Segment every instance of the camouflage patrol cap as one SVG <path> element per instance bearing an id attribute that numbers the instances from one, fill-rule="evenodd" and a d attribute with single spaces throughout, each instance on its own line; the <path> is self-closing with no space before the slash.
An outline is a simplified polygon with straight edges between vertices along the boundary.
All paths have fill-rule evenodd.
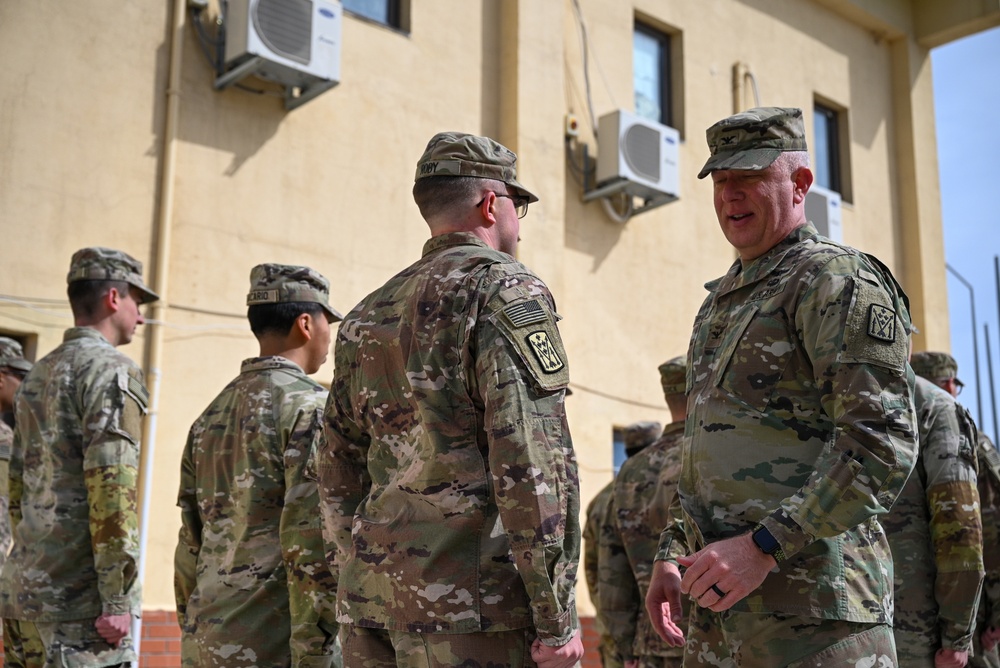
<path id="1" fill-rule="evenodd" d="M 491 138 L 455 132 L 443 132 L 436 135 L 429 141 L 423 154 L 418 161 L 415 176 L 415 182 L 427 177 L 442 176 L 463 176 L 497 180 L 507 184 L 529 199 L 529 203 L 537 202 L 538 198 L 516 180 L 516 154 Z"/>
<path id="2" fill-rule="evenodd" d="M 630 456 L 640 451 L 654 442 L 662 434 L 663 428 L 661 423 L 654 421 L 642 421 L 628 425 L 624 431 L 624 442 L 626 454 Z"/>
<path id="3" fill-rule="evenodd" d="M 20 343 L 15 340 L 8 337 L 0 337 L 0 368 L 5 367 L 26 372 L 30 371 L 33 365 L 23 357 L 23 349 Z"/>
<path id="4" fill-rule="evenodd" d="M 761 107 L 750 109 L 717 122 L 705 131 L 711 155 L 698 175 L 699 180 L 715 170 L 763 170 L 770 166 L 784 151 L 807 151 L 802 112 L 799 108 Z"/>
<path id="5" fill-rule="evenodd" d="M 336 321 L 343 321 L 343 316 L 329 305 L 329 281 L 323 276 L 309 267 L 268 263 L 264 263 L 253 267 L 250 273 L 250 288 L 246 302 L 248 306 L 266 304 L 302 302 L 318 303 Z"/>
<path id="6" fill-rule="evenodd" d="M 910 364 L 915 374 L 932 381 L 955 379 L 959 385 L 964 385 L 956 378 L 958 366 L 957 362 L 950 354 L 943 352 L 925 352 L 914 353 L 911 357 Z"/>
<path id="7" fill-rule="evenodd" d="M 666 361 L 658 367 L 661 379 L 661 384 L 665 398 L 669 398 L 669 396 L 679 394 L 685 394 L 686 390 L 686 358 L 683 356 L 679 356 Z"/>
<path id="8" fill-rule="evenodd" d="M 122 281 L 136 288 L 143 294 L 142 303 L 157 301 L 160 297 L 144 283 L 142 276 L 142 263 L 126 253 L 114 249 L 99 247 L 91 247 L 78 250 L 72 257 L 69 272 L 67 276 L 67 283 L 85 280 Z"/>

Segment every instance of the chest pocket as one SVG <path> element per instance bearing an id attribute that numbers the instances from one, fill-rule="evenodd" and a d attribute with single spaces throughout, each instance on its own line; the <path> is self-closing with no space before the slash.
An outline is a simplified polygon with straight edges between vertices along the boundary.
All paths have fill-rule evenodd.
<path id="1" fill-rule="evenodd" d="M 740 402 L 759 412 L 765 411 L 785 377 L 787 368 L 796 350 L 796 345 L 782 310 L 770 311 L 762 309 L 759 302 L 743 309 L 728 326 L 719 348 L 714 376 L 715 385 Z"/>

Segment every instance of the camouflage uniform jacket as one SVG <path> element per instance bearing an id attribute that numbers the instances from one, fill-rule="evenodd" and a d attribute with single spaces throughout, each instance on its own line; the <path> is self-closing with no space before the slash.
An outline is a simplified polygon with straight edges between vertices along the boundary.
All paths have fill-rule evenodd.
<path id="1" fill-rule="evenodd" d="M 605 530 L 601 533 L 599 593 L 602 622 L 616 642 L 618 653 L 627 660 L 642 656 L 669 657 L 683 657 L 683 647 L 670 647 L 655 633 L 645 609 L 645 598 L 648 591 L 660 533 L 669 521 L 668 509 L 675 492 L 680 471 L 681 443 L 684 432 L 684 421 L 669 424 L 658 440 L 625 461 L 614 483 L 614 494 L 605 519 Z M 686 596 L 683 614 L 687 616 Z"/>
<path id="2" fill-rule="evenodd" d="M 9 513 L 9 480 L 9 463 L 13 438 L 13 431 L 0 415 L 0 568 L 1 570 L 12 541 Z"/>
<path id="3" fill-rule="evenodd" d="M 894 564 L 894 632 L 901 655 L 930 656 L 939 646 L 965 652 L 970 648 L 983 569 L 982 530 L 979 508 L 975 446 L 976 430 L 970 416 L 949 394 L 924 378 L 917 377 L 914 397 L 918 420 L 919 452 L 915 468 L 883 522 L 888 537 Z"/>
<path id="4" fill-rule="evenodd" d="M 16 423 L 10 468 L 10 514 L 14 545 L 0 576 L 0 616 L 41 623 L 140 612 L 140 584 L 137 578 L 138 551 L 137 478 L 141 424 L 148 398 L 139 367 L 93 328 L 77 327 L 66 331 L 62 344 L 36 364 L 19 388 L 15 404 Z"/>
<path id="5" fill-rule="evenodd" d="M 977 452 L 979 467 L 978 485 L 982 518 L 985 574 L 980 610 L 980 631 L 984 625 L 1000 627 L 1000 454 L 985 434 L 980 433 Z"/>
<path id="6" fill-rule="evenodd" d="M 319 470 L 327 540 L 336 543 L 341 570 L 337 620 L 360 626 L 423 633 L 464 633 L 534 627 L 545 644 L 564 645 L 578 629 L 575 594 L 580 545 L 578 471 L 563 405 L 568 374 L 552 297 L 543 282 L 509 255 L 492 249 L 470 233 L 453 233 L 434 237 L 425 244 L 422 258 L 363 300 L 342 322 L 336 344 L 336 369 L 326 415 L 326 447 Z"/>
<path id="7" fill-rule="evenodd" d="M 325 560 L 316 481 L 306 479 L 306 468 L 322 435 L 322 414 L 328 392 L 288 359 L 272 356 L 244 360 L 240 375 L 228 384 L 191 427 L 182 459 L 178 501 L 183 522 L 175 557 L 175 589 L 179 623 L 185 633 L 183 655 L 195 665 L 215 665 L 222 645 L 234 650 L 226 666 L 328 666 L 337 629 L 333 614 L 337 582 Z"/>
<path id="8" fill-rule="evenodd" d="M 892 564 L 888 543 L 877 516 L 889 510 L 913 466 L 917 439 L 905 327 L 909 313 L 890 273 L 869 257 L 817 235 L 807 223 L 744 268 L 739 259 L 725 276 L 706 285 L 710 293 L 696 317 L 688 357 L 688 408 L 679 491 L 687 543 L 694 551 L 711 542 L 749 532 L 758 522 L 767 527 L 786 556 L 755 591 L 734 606 L 735 611 L 785 614 L 870 623 L 890 623 L 892 610 Z M 659 559 L 672 558 L 670 526 L 661 538 Z"/>

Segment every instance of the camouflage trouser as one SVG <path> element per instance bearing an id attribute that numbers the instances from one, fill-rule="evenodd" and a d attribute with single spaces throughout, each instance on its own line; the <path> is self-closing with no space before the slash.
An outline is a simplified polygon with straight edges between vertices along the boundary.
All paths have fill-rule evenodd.
<path id="1" fill-rule="evenodd" d="M 682 668 L 683 659 L 679 657 L 640 656 L 638 660 L 637 668 Z"/>
<path id="2" fill-rule="evenodd" d="M 344 668 L 471 668 L 533 668 L 537 666 L 530 656 L 531 646 L 536 637 L 533 628 L 502 632 L 485 632 L 462 634 L 425 634 L 373 629 L 341 624 L 341 634 Z"/>
<path id="3" fill-rule="evenodd" d="M 126 635 L 118 648 L 113 648 L 102 639 L 94 627 L 95 619 L 90 619 L 54 622 L 32 622 L 7 619 L 3 620 L 4 636 L 5 666 L 9 668 L 104 668 L 127 667 L 137 658 L 133 649 L 131 637 Z"/>
<path id="4" fill-rule="evenodd" d="M 613 639 L 610 635 L 602 633 L 599 642 L 599 649 L 603 668 L 624 668 L 624 664 L 617 653 Z"/>
<path id="5" fill-rule="evenodd" d="M 684 667 L 713 666 L 725 668 L 805 668 L 809 667 L 826 668 L 893 668 L 898 665 L 891 627 L 886 624 L 859 623 L 775 614 L 759 614 L 728 611 L 719 614 L 693 605 L 685 648 Z"/>

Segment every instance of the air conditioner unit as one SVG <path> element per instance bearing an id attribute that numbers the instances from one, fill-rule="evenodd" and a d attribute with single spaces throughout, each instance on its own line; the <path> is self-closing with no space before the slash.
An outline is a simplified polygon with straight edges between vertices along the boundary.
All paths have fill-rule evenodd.
<path id="1" fill-rule="evenodd" d="M 622 190 L 628 194 L 648 200 L 673 201 L 679 197 L 679 132 L 675 129 L 622 110 L 617 110 L 601 117 L 598 122 L 598 151 L 596 171 L 597 192 L 616 182 L 623 182 Z"/>
<path id="2" fill-rule="evenodd" d="M 843 243 L 842 215 L 841 198 L 839 193 L 813 184 L 807 194 L 805 201 L 805 214 L 807 219 L 814 224 L 820 234 L 838 243 Z"/>
<path id="3" fill-rule="evenodd" d="M 297 89 L 309 99 L 339 83 L 342 10 L 339 0 L 228 0 L 225 16 L 225 40 L 224 53 L 227 72 L 216 79 L 216 89 L 224 88 L 251 74 L 284 85 L 288 91 Z M 291 95 L 286 95 L 286 106 L 296 106 L 302 102 L 289 104 Z"/>

